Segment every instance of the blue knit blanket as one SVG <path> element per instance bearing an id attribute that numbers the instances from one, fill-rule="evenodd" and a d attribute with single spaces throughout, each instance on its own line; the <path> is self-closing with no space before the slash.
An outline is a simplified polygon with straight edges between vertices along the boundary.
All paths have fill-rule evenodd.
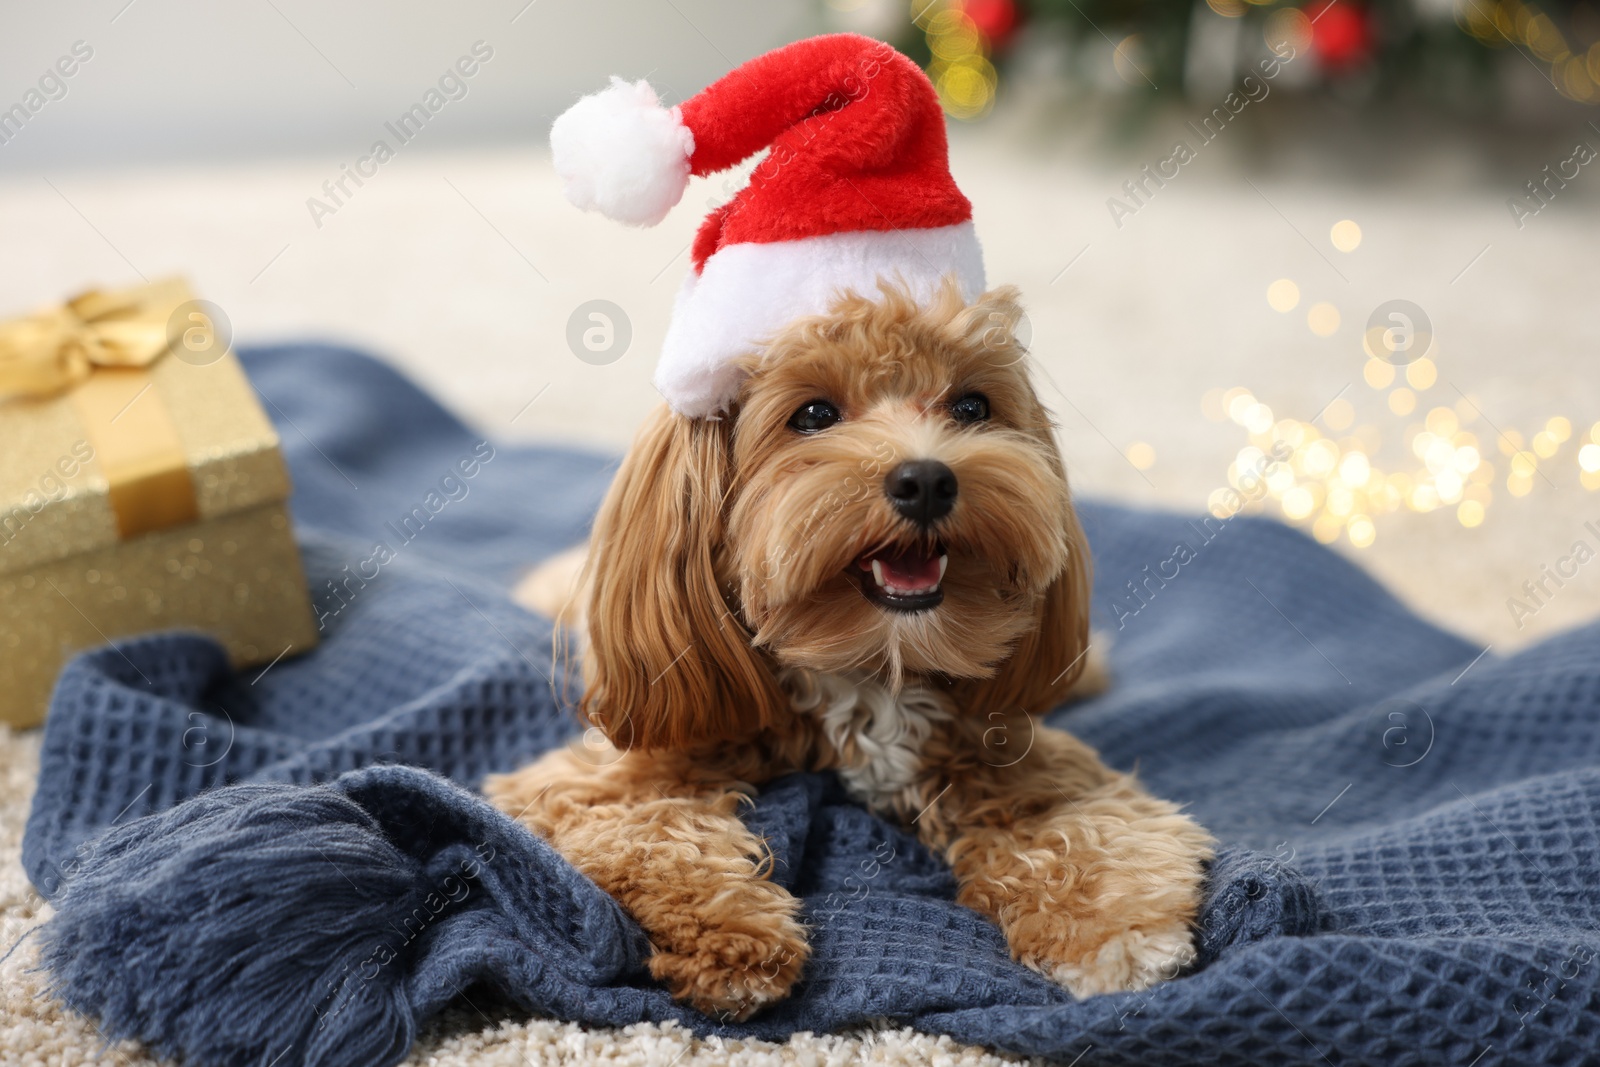
<path id="1" fill-rule="evenodd" d="M 512 769 L 576 734 L 570 711 L 553 703 L 549 626 L 510 604 L 506 589 L 525 565 L 580 539 L 614 466 L 605 456 L 487 443 L 382 364 L 340 349 L 297 347 L 249 352 L 245 363 L 277 422 L 297 487 L 293 503 L 325 640 L 314 654 L 234 674 L 210 640 L 163 634 L 84 654 L 65 670 L 54 696 L 23 857 L 30 878 L 57 910 L 40 937 L 57 992 L 114 1037 L 135 1037 L 190 1064 L 391 1064 L 404 1056 L 420 1026 L 450 1002 L 611 1025 L 674 1019 L 700 1033 L 773 1038 L 888 1019 L 973 1042 L 1079 1064 L 1574 1064 L 1593 1061 L 1600 1036 L 1600 626 L 1582 628 L 1503 658 L 1424 623 L 1351 564 L 1283 525 L 1243 517 L 1221 522 L 1087 503 L 1081 509 L 1097 558 L 1096 615 L 1112 636 L 1113 690 L 1052 719 L 1193 812 L 1226 846 L 1211 872 L 1195 970 L 1146 993 L 1074 999 L 1010 960 L 998 929 L 955 902 L 949 872 L 913 839 L 849 804 L 830 775 L 795 775 L 768 786 L 747 820 L 772 843 L 778 880 L 803 898 L 815 952 L 795 996 L 745 1025 L 723 1024 L 676 1005 L 642 970 L 649 946 L 627 915 L 544 844 L 470 792 L 486 773 Z"/>

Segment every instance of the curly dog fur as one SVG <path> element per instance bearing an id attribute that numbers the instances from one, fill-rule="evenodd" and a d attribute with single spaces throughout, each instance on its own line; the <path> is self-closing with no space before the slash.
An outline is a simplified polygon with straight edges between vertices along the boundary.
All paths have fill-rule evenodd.
<path id="1" fill-rule="evenodd" d="M 740 1020 L 789 994 L 809 955 L 798 901 L 770 879 L 762 843 L 739 821 L 739 805 L 766 780 L 799 769 L 833 769 L 858 801 L 909 828 L 952 864 L 962 902 L 998 922 L 1016 958 L 1079 996 L 1147 987 L 1188 965 L 1211 837 L 1173 804 L 1151 796 L 1073 737 L 1038 721 L 1097 669 L 1088 649 L 1089 559 L 1048 415 L 1038 400 L 1013 335 L 1022 310 L 1007 287 L 966 303 L 951 285 L 928 307 L 887 284 L 876 297 L 844 295 L 828 315 L 795 322 L 746 365 L 736 408 L 725 419 L 687 419 L 662 407 L 641 430 L 602 507 L 588 549 L 563 556 L 529 577 L 521 596 L 580 637 L 587 739 L 484 786 L 489 799 L 539 832 L 634 915 L 653 942 L 652 973 L 678 997 L 706 1012 Z M 929 461 L 943 465 L 945 509 L 917 513 L 913 498 Z"/>

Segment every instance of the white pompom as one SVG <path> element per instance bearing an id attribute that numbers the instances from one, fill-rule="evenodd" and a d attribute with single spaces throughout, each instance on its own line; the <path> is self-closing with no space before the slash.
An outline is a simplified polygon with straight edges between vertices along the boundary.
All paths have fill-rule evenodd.
<path id="1" fill-rule="evenodd" d="M 566 198 L 583 210 L 596 210 L 616 221 L 639 226 L 654 226 L 679 202 L 688 184 L 694 141 L 692 133 L 682 122 L 678 110 L 662 108 L 655 91 L 643 80 L 631 84 L 615 76 L 604 91 L 585 97 L 555 120 L 550 133 L 555 170 L 563 181 Z"/>

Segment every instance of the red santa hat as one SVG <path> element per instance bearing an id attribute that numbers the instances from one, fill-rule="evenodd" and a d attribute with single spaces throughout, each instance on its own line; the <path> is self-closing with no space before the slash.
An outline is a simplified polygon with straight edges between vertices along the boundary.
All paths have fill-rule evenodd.
<path id="1" fill-rule="evenodd" d="M 933 87 L 917 65 L 882 42 L 848 33 L 799 41 L 747 62 L 676 108 L 664 108 L 648 84 L 613 78 L 608 89 L 582 99 L 553 123 L 550 136 L 556 169 L 573 204 L 631 225 L 654 226 L 680 200 L 690 178 L 722 171 L 769 147 L 745 188 L 706 217 L 692 246 L 692 269 L 679 292 L 656 372 L 655 385 L 677 412 L 694 418 L 726 411 L 741 384 L 731 361 L 756 350 L 792 319 L 825 312 L 843 290 L 873 295 L 881 279 L 901 283 L 920 299 L 930 299 L 944 278 L 952 275 L 968 300 L 984 291 L 983 257 L 971 223 L 971 207 L 949 174 L 944 118 Z"/>

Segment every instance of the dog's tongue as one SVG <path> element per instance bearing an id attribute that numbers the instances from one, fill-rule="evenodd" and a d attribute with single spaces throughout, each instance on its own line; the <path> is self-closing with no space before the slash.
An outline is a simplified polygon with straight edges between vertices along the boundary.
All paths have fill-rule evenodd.
<path id="1" fill-rule="evenodd" d="M 877 557 L 882 564 L 885 578 L 896 586 L 913 588 L 937 585 L 941 577 L 938 555 L 907 554 Z"/>
<path id="2" fill-rule="evenodd" d="M 879 585 L 897 592 L 923 591 L 937 588 L 943 576 L 943 555 L 937 552 L 929 553 L 913 550 L 861 556 L 856 563 L 863 570 L 872 572 Z"/>

